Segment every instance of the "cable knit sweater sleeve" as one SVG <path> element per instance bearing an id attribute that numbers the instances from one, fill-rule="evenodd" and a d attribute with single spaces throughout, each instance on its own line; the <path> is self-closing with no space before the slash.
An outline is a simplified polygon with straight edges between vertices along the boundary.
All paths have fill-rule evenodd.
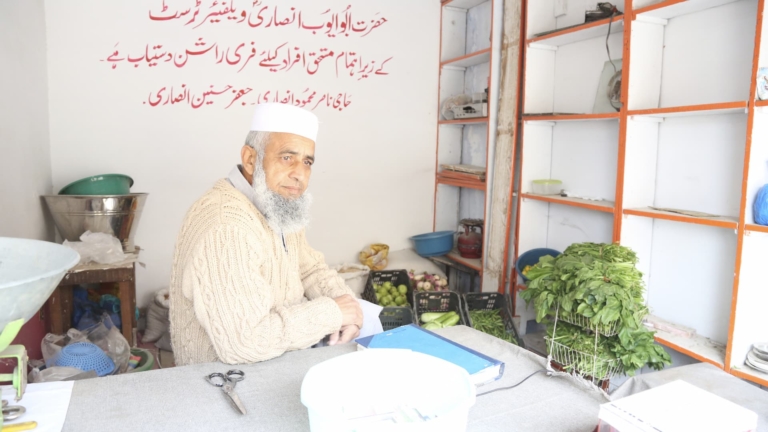
<path id="1" fill-rule="evenodd" d="M 258 239 L 247 230 L 233 225 L 223 224 L 210 231 L 204 238 L 193 260 L 193 273 L 198 285 L 193 294 L 194 313 L 211 340 L 217 355 L 222 362 L 233 364 L 249 363 L 271 359 L 291 350 L 306 348 L 316 343 L 327 335 L 339 329 L 342 319 L 340 310 L 332 299 L 323 297 L 286 307 L 282 306 L 279 292 L 267 283 L 262 275 L 263 255 Z"/>
<path id="2" fill-rule="evenodd" d="M 305 291 L 305 295 L 310 299 L 317 299 L 323 297 L 335 298 L 347 294 L 354 296 L 353 292 L 346 284 L 336 271 L 332 269 L 325 263 L 324 256 L 319 252 L 310 247 L 306 239 L 305 232 L 303 230 L 298 234 L 299 248 L 299 262 L 301 278 Z"/>

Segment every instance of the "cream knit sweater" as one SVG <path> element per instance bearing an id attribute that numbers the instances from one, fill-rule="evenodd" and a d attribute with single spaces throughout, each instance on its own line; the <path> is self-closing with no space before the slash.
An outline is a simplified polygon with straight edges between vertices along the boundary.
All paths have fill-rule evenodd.
<path id="1" fill-rule="evenodd" d="M 170 328 L 175 360 L 178 365 L 218 361 L 230 364 L 239 364 L 268 360 L 289 351 L 310 347 L 341 327 L 342 315 L 333 298 L 352 292 L 334 270 L 328 268 L 322 255 L 308 245 L 303 231 L 285 236 L 287 252 L 280 235 L 269 227 L 264 217 L 248 199 L 223 178 L 189 209 L 178 237 L 173 262 L 170 291 Z"/>

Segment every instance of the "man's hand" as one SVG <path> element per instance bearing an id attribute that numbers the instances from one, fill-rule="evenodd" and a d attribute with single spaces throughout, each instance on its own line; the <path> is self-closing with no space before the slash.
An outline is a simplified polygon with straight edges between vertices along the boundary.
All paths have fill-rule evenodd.
<path id="1" fill-rule="evenodd" d="M 353 325 L 357 326 L 359 331 L 363 323 L 363 314 L 359 303 L 353 296 L 346 294 L 334 299 L 342 313 L 342 332 L 345 326 Z"/>
<path id="2" fill-rule="evenodd" d="M 358 337 L 360 333 L 360 328 L 355 325 L 344 326 L 341 330 L 330 335 L 329 342 L 330 347 L 339 343 L 342 344 L 347 343 Z"/>

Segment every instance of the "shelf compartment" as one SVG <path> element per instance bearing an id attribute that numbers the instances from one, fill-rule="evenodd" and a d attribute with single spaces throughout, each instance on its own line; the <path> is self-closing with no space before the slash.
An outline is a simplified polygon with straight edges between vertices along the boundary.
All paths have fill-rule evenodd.
<path id="1" fill-rule="evenodd" d="M 732 368 L 730 371 L 731 374 L 735 376 L 752 382 L 761 386 L 768 387 L 768 373 L 763 373 L 750 367 L 745 364 L 744 365 Z"/>
<path id="2" fill-rule="evenodd" d="M 487 48 L 482 50 L 447 60 L 441 63 L 441 67 L 446 66 L 462 67 L 465 68 L 489 62 L 491 55 L 491 48 Z"/>
<path id="3" fill-rule="evenodd" d="M 561 46 L 570 44 L 599 37 L 605 38 L 609 23 L 611 19 L 607 18 L 601 20 L 562 29 L 551 33 L 536 37 L 531 38 L 527 40 L 527 44 L 539 43 L 544 45 L 557 46 Z M 611 34 L 616 33 L 623 32 L 624 28 L 624 15 L 614 16 L 611 25 Z"/>
<path id="4" fill-rule="evenodd" d="M 444 177 L 438 174 L 436 178 L 438 184 L 440 184 L 452 186 L 472 189 L 484 191 L 486 190 L 486 183 L 480 181 L 462 180 L 451 178 Z"/>
<path id="5" fill-rule="evenodd" d="M 725 346 L 717 343 L 705 337 L 698 335 L 688 338 L 655 329 L 655 340 L 659 343 L 681 353 L 703 362 L 707 362 L 720 368 L 724 368 L 725 360 Z"/>
<path id="6" fill-rule="evenodd" d="M 461 9 L 470 9 L 474 7 L 478 6 L 490 0 L 446 0 L 441 3 L 443 7 L 444 6 L 454 7 Z"/>
<path id="7" fill-rule="evenodd" d="M 755 224 L 747 224 L 745 225 L 745 229 L 746 231 L 757 232 L 768 233 L 768 226 L 766 226 Z"/>
<path id="8" fill-rule="evenodd" d="M 569 206 L 578 207 L 591 210 L 609 213 L 614 213 L 614 202 L 606 201 L 595 201 L 577 198 L 568 197 L 564 197 L 557 195 L 540 195 L 529 193 L 522 194 L 522 198 Z"/>
<path id="9" fill-rule="evenodd" d="M 444 125 L 470 125 L 483 124 L 488 122 L 488 117 L 481 117 L 479 118 L 464 119 L 454 120 L 439 120 L 437 124 Z"/>
<path id="10" fill-rule="evenodd" d="M 746 101 L 739 101 L 735 102 L 706 104 L 672 107 L 637 110 L 628 110 L 628 116 L 658 117 L 662 118 L 673 117 L 698 116 L 709 115 L 729 114 L 741 112 L 745 112 L 748 105 Z"/>
<path id="11" fill-rule="evenodd" d="M 738 227 L 738 219 L 733 217 L 696 217 L 675 213 L 657 210 L 649 208 L 638 208 L 636 209 L 626 209 L 623 211 L 624 215 L 628 215 L 667 220 L 677 222 L 704 225 L 716 227 L 735 229 Z"/>
<path id="12" fill-rule="evenodd" d="M 637 19 L 637 15 L 660 19 L 670 19 L 684 15 L 695 13 L 707 9 L 735 2 L 740 0 L 667 0 L 660 3 L 641 8 L 634 11 L 633 19 Z"/>
<path id="13" fill-rule="evenodd" d="M 582 114 L 566 114 L 556 113 L 551 115 L 547 114 L 542 115 L 534 114 L 523 114 L 522 119 L 524 121 L 597 121 L 619 119 L 620 117 L 620 113 L 615 113 Z"/>
<path id="14" fill-rule="evenodd" d="M 453 250 L 445 255 L 450 259 L 465 266 L 473 269 L 477 271 L 482 275 L 482 263 L 481 259 L 462 258 L 458 250 Z"/>

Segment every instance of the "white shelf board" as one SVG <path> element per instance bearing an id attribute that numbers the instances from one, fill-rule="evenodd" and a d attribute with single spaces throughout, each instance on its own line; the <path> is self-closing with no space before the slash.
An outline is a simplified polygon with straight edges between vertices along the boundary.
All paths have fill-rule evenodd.
<path id="1" fill-rule="evenodd" d="M 738 102 L 698 105 L 675 107 L 668 107 L 655 109 L 637 110 L 632 110 L 628 111 L 628 116 L 633 117 L 658 118 L 688 117 L 695 116 L 718 115 L 741 113 L 747 114 L 747 101 L 740 101 Z"/>
<path id="2" fill-rule="evenodd" d="M 711 217 L 700 217 L 690 216 L 682 214 L 657 210 L 647 207 L 639 208 L 624 209 L 624 214 L 627 215 L 668 220 L 678 222 L 688 223 L 718 227 L 736 229 L 738 225 L 738 217 L 731 216 Z"/>
<path id="3" fill-rule="evenodd" d="M 490 48 L 488 48 L 483 50 L 463 56 L 456 58 L 447 60 L 442 62 L 442 66 L 462 67 L 464 68 L 490 62 L 491 52 Z"/>
<path id="4" fill-rule="evenodd" d="M 707 362 L 723 368 L 725 363 L 725 346 L 715 342 L 710 339 L 697 334 L 692 337 L 688 338 L 680 336 L 667 332 L 654 329 L 657 342 L 663 345 L 701 361 Z"/>
<path id="5" fill-rule="evenodd" d="M 529 193 L 523 193 L 523 200 L 528 199 L 547 202 L 553 204 L 557 204 L 583 208 L 603 212 L 612 213 L 615 206 L 615 203 L 611 201 L 599 201 L 568 197 L 563 197 L 559 195 L 544 195 Z"/>
<path id="6" fill-rule="evenodd" d="M 670 19 L 684 15 L 695 13 L 697 12 L 735 2 L 741 0 L 690 0 L 679 2 L 676 0 L 669 0 L 659 4 L 637 10 L 637 16 L 661 19 Z M 663 4 L 668 4 L 670 5 L 659 7 Z"/>
<path id="7" fill-rule="evenodd" d="M 742 374 L 747 375 L 751 378 L 743 378 L 757 383 L 761 385 L 767 385 L 764 383 L 768 382 L 768 373 L 761 372 L 745 364 L 741 364 L 743 365 L 733 367 L 731 371 L 736 370 Z"/>
<path id="8" fill-rule="evenodd" d="M 443 3 L 442 6 L 453 7 L 463 9 L 470 9 L 491 0 L 454 0 Z"/>
<path id="9" fill-rule="evenodd" d="M 582 114 L 576 113 L 563 113 L 545 114 L 527 113 L 522 115 L 522 120 L 525 122 L 548 122 L 571 121 L 601 121 L 614 120 L 618 121 L 620 117 L 619 113 Z"/>
<path id="10" fill-rule="evenodd" d="M 450 259 L 473 269 L 478 271 L 482 273 L 482 263 L 481 259 L 463 258 L 460 254 L 458 250 L 455 249 L 445 255 Z"/>
<path id="11" fill-rule="evenodd" d="M 578 27 L 569 28 L 553 33 L 532 38 L 528 40 L 528 44 L 538 44 L 558 47 L 599 37 L 605 38 L 608 31 L 608 18 L 600 21 L 585 24 Z M 621 15 L 613 18 L 610 30 L 611 34 L 622 32 L 624 28 L 623 15 Z"/>

